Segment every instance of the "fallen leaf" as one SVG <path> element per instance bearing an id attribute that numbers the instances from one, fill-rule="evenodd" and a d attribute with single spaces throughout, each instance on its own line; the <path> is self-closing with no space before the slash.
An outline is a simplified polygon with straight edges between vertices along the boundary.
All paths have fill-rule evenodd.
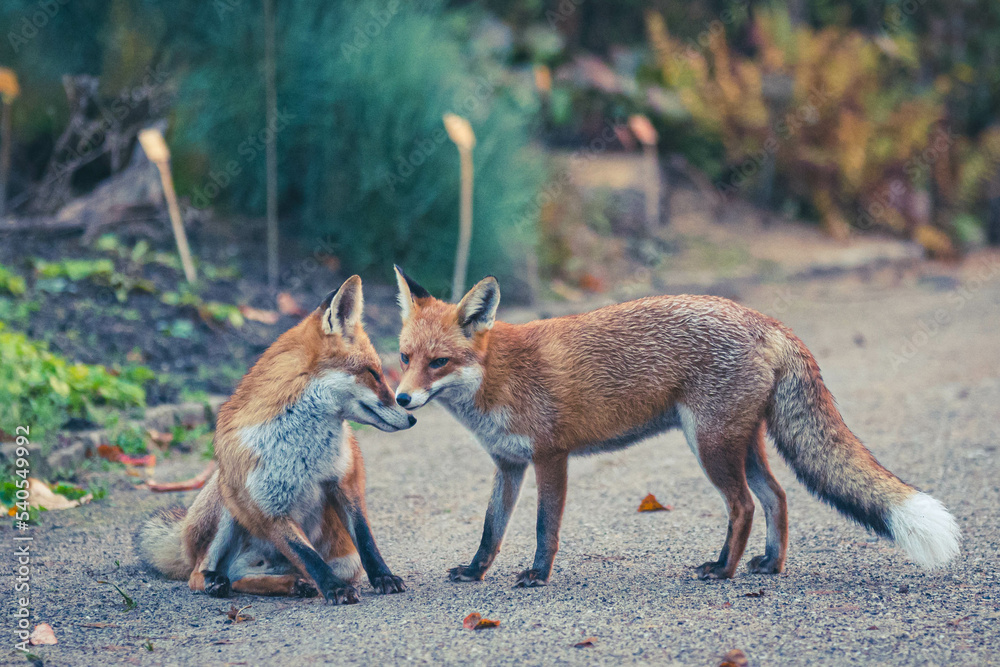
<path id="1" fill-rule="evenodd" d="M 476 630 L 497 627 L 500 625 L 500 621 L 483 618 L 481 614 L 474 612 L 468 615 L 463 621 L 463 627 L 470 630 Z"/>
<path id="2" fill-rule="evenodd" d="M 641 502 L 637 511 L 640 512 L 665 511 L 669 511 L 673 509 L 671 505 L 664 506 L 658 501 L 652 493 L 649 493 Z"/>
<path id="3" fill-rule="evenodd" d="M 279 313 L 274 311 L 258 309 L 247 305 L 241 305 L 239 308 L 240 313 L 248 320 L 256 321 L 264 324 L 273 325 L 277 323 L 280 317 Z"/>
<path id="4" fill-rule="evenodd" d="M 35 478 L 28 478 L 29 505 L 33 507 L 40 507 L 50 511 L 69 509 L 88 503 L 92 499 L 92 495 L 88 494 L 77 500 L 70 500 L 63 495 L 54 493 L 45 483 Z"/>
<path id="5" fill-rule="evenodd" d="M 112 623 L 100 622 L 94 622 L 92 623 L 79 623 L 78 626 L 86 628 L 117 628 L 121 626 Z"/>
<path id="6" fill-rule="evenodd" d="M 733 606 L 731 602 L 726 602 L 721 605 L 722 610 L 723 609 L 728 609 L 733 607 L 731 606 Z"/>
<path id="7" fill-rule="evenodd" d="M 201 489 L 214 471 L 216 466 L 215 461 L 211 460 L 206 466 L 204 470 L 195 477 L 188 480 L 178 482 L 160 483 L 150 480 L 146 484 L 149 489 L 154 492 L 169 492 L 193 490 Z"/>
<path id="8" fill-rule="evenodd" d="M 597 640 L 597 637 L 590 637 L 574 644 L 573 645 L 574 648 L 587 648 L 594 647 Z"/>
<path id="9" fill-rule="evenodd" d="M 306 315 L 308 311 L 303 308 L 292 295 L 287 292 L 280 292 L 277 297 L 277 305 L 278 309 L 281 314 L 299 317 Z"/>
<path id="10" fill-rule="evenodd" d="M 607 289 L 604 281 L 600 278 L 590 273 L 586 273 L 578 280 L 580 288 L 590 292 L 599 293 L 603 292 Z"/>
<path id="11" fill-rule="evenodd" d="M 965 621 L 969 620 L 972 616 L 966 616 L 964 617 L 955 619 L 948 621 L 946 625 L 952 627 L 956 627 Z"/>
<path id="12" fill-rule="evenodd" d="M 52 645 L 57 643 L 52 627 L 46 623 L 42 623 L 37 625 L 36 625 L 29 638 L 30 645 Z"/>
<path id="13" fill-rule="evenodd" d="M 118 462 L 131 466 L 138 467 L 155 467 L 156 459 L 155 454 L 149 454 L 141 456 L 133 456 L 125 454 L 121 454 L 119 457 Z"/>
<path id="14" fill-rule="evenodd" d="M 118 462 L 119 459 L 124 453 L 121 447 L 117 445 L 112 445 L 102 444 L 97 447 L 98 456 L 112 462 Z"/>
<path id="15" fill-rule="evenodd" d="M 251 607 L 253 605 L 247 605 L 238 609 L 232 604 L 229 611 L 225 612 L 230 622 L 235 624 L 237 623 L 255 620 L 254 617 L 241 613 L 245 610 Z"/>
<path id="16" fill-rule="evenodd" d="M 872 625 L 868 627 L 867 630 L 878 630 L 878 628 L 876 625 Z"/>
<path id="17" fill-rule="evenodd" d="M 760 589 L 759 591 L 753 592 L 749 592 L 744 594 L 745 597 L 760 598 L 765 596 L 765 589 Z"/>
<path id="18" fill-rule="evenodd" d="M 747 667 L 749 663 L 748 659 L 744 652 L 737 649 L 729 651 L 724 658 L 719 667 Z"/>

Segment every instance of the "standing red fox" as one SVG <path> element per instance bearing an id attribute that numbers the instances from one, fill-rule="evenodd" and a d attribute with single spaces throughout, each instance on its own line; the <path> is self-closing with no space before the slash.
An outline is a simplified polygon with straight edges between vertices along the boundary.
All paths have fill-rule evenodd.
<path id="1" fill-rule="evenodd" d="M 732 578 L 748 541 L 754 509 L 751 489 L 763 506 L 767 524 L 766 553 L 749 561 L 751 573 L 780 573 L 785 565 L 788 537 L 786 497 L 766 462 L 765 430 L 771 435 L 780 453 L 806 487 L 851 519 L 896 542 L 917 563 L 928 568 L 941 566 L 957 555 L 959 534 L 955 520 L 937 500 L 905 483 L 879 464 L 843 421 L 811 355 L 803 343 L 778 321 L 722 298 L 703 296 L 651 297 L 607 307 L 589 313 L 515 325 L 494 321 L 501 293 L 493 276 L 480 281 L 456 306 L 436 299 L 396 267 L 403 324 L 399 343 L 404 371 L 395 398 L 400 405 L 415 410 L 435 398 L 476 435 L 497 466 L 480 546 L 470 564 L 450 570 L 452 581 L 481 580 L 497 555 L 528 464 L 534 465 L 538 488 L 537 545 L 533 566 L 518 575 L 517 586 L 546 585 L 559 544 L 559 530 L 566 497 L 568 456 L 617 450 L 670 428 L 680 427 L 707 476 L 723 496 L 729 511 L 728 534 L 718 559 L 696 568 L 701 579 Z"/>
<path id="2" fill-rule="evenodd" d="M 186 513 L 165 513 L 151 519 L 142 531 L 140 546 L 147 560 L 171 578 L 188 578 L 190 587 L 223 598 L 231 589 L 246 593 L 286 595 L 322 594 L 329 603 L 355 603 L 359 598 L 353 583 L 362 565 L 377 592 L 392 593 L 406 590 L 401 579 L 390 572 L 377 548 L 366 518 L 364 468 L 359 447 L 345 419 L 371 425 L 388 432 L 409 428 L 416 420 L 398 405 L 382 373 L 380 360 L 361 325 L 363 304 L 360 277 L 353 276 L 338 290 L 330 294 L 316 311 L 278 338 L 240 382 L 232 398 L 221 407 L 215 437 L 215 454 L 219 467 Z"/>

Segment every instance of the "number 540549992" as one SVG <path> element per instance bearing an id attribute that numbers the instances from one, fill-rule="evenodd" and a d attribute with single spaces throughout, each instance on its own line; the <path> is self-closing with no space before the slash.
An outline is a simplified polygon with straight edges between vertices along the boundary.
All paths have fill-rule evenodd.
<path id="1" fill-rule="evenodd" d="M 15 504 L 17 510 L 13 517 L 18 521 L 27 521 L 29 517 L 29 505 L 28 501 L 29 495 L 29 485 L 28 478 L 30 474 L 30 464 L 28 458 L 29 452 L 28 448 L 29 444 L 30 426 L 19 426 L 15 428 L 16 442 L 15 454 L 17 458 L 14 462 L 14 475 L 19 478 L 14 483 L 17 488 L 15 495 L 17 500 Z"/>

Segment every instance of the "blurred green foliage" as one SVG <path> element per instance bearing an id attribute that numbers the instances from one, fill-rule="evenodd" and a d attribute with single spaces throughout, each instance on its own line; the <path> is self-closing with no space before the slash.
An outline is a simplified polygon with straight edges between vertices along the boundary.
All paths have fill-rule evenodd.
<path id="1" fill-rule="evenodd" d="M 153 377 L 152 371 L 140 366 L 130 366 L 120 371 L 111 371 L 102 366 L 73 363 L 50 351 L 44 342 L 31 341 L 23 334 L 5 330 L 4 325 L 0 322 L 0 422 L 5 430 L 12 432 L 17 425 L 29 425 L 33 437 L 37 440 L 59 427 L 72 417 L 96 419 L 98 406 L 111 406 L 120 408 L 141 407 L 145 405 L 145 394 L 143 384 Z"/>

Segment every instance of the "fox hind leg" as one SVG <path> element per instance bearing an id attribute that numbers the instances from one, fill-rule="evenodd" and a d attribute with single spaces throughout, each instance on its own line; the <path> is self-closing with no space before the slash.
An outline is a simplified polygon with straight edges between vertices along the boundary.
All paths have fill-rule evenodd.
<path id="1" fill-rule="evenodd" d="M 683 429 L 691 447 L 695 452 L 706 474 L 722 495 L 728 509 L 729 519 L 726 539 L 717 561 L 709 561 L 695 569 L 700 579 L 727 579 L 733 577 L 748 540 L 752 524 L 754 504 L 747 482 L 745 467 L 747 452 L 746 444 L 750 438 L 750 429 L 731 424 L 723 428 L 704 428 L 695 423 L 694 414 L 688 409 L 682 409 L 680 413 Z"/>
<path id="2" fill-rule="evenodd" d="M 786 559 L 788 542 L 788 518 L 785 492 L 773 475 L 767 462 L 765 432 L 765 424 L 761 423 L 750 444 L 745 467 L 747 480 L 751 489 L 761 503 L 765 514 L 767 529 L 765 553 L 752 559 L 748 568 L 751 573 L 776 574 L 783 571 Z"/>

